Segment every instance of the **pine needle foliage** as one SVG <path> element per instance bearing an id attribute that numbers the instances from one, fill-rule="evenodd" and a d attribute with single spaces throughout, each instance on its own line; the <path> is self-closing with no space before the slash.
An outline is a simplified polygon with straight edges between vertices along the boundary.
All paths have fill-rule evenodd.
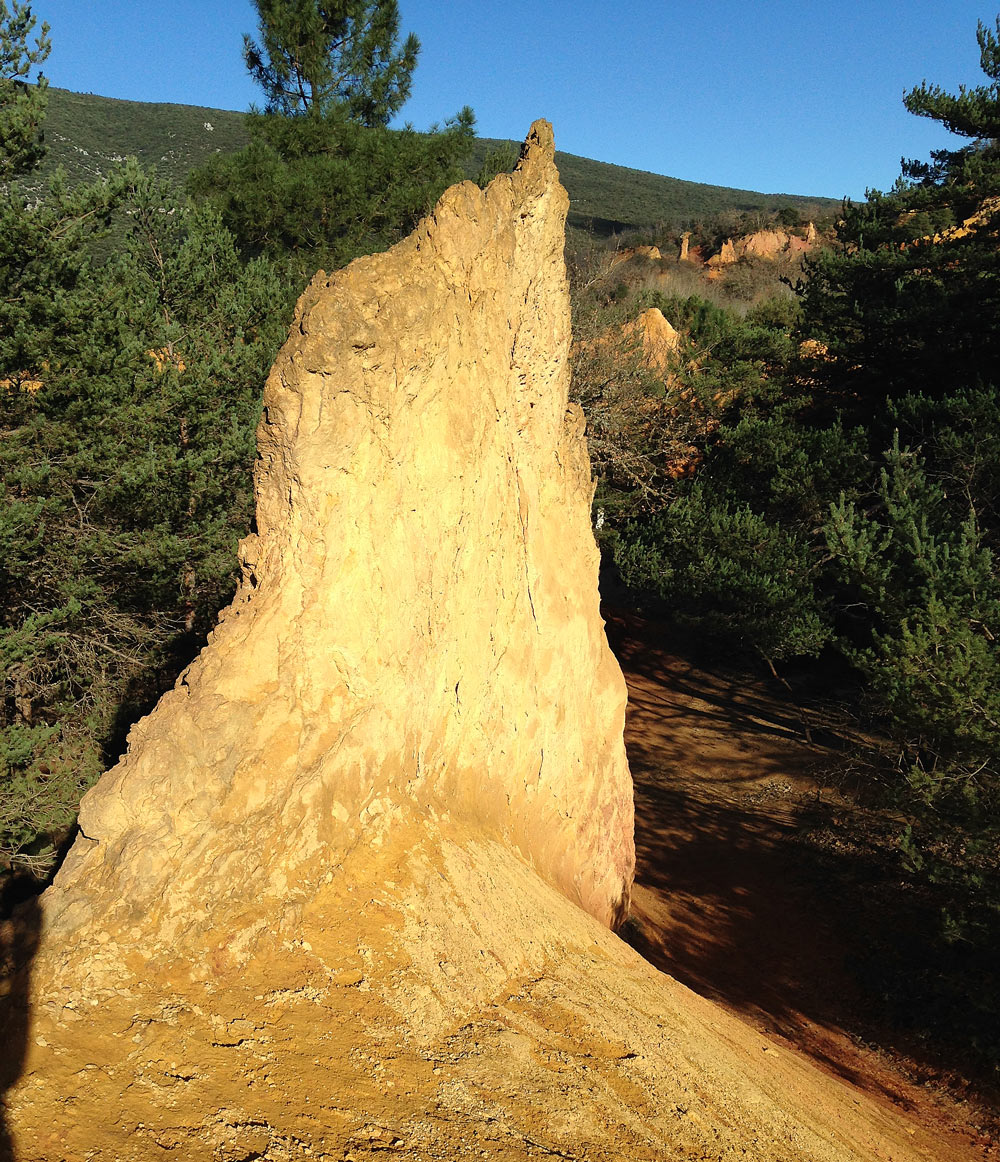
<path id="1" fill-rule="evenodd" d="M 467 109 L 440 132 L 420 135 L 409 129 L 366 128 L 347 116 L 344 107 L 335 107 L 323 116 L 297 118 L 255 113 L 248 118 L 251 143 L 239 153 L 214 158 L 191 177 L 189 187 L 195 196 L 212 202 L 246 254 L 290 260 L 298 278 L 307 277 L 319 266 L 336 270 L 358 255 L 385 249 L 410 231 L 450 183 L 461 178 L 460 161 L 473 135 L 474 118 Z"/>
<path id="2" fill-rule="evenodd" d="M 336 107 L 345 111 L 349 119 L 369 128 L 386 126 L 408 98 L 420 47 L 418 39 L 412 33 L 398 46 L 400 21 L 397 0 L 254 0 L 259 20 L 259 42 L 247 35 L 244 39 L 244 59 L 252 79 L 262 88 L 266 98 L 265 112 L 289 116 L 304 114 L 324 116 Z"/>
<path id="3" fill-rule="evenodd" d="M 245 59 L 252 78 L 262 86 L 268 101 L 264 113 L 254 112 L 248 117 L 249 146 L 235 155 L 216 157 L 190 177 L 189 189 L 216 206 L 246 255 L 266 254 L 286 263 L 300 283 L 320 265 L 335 269 L 359 255 L 386 248 L 410 230 L 450 183 L 462 177 L 460 163 L 474 136 L 474 114 L 466 107 L 442 130 L 419 135 L 409 127 L 396 132 L 386 126 L 408 97 L 420 43 L 412 36 L 398 49 L 399 12 L 395 0 L 255 0 L 260 22 L 260 44 L 246 37 Z"/>
<path id="4" fill-rule="evenodd" d="M 48 37 L 49 26 L 43 23 L 33 43 L 30 39 L 37 23 L 29 3 L 13 0 L 9 8 L 5 0 L 0 0 L 0 182 L 5 182 L 34 168 L 44 155 L 41 127 L 45 109 L 47 80 L 40 72 L 32 75 L 49 55 L 51 43 Z"/>
<path id="5" fill-rule="evenodd" d="M 890 192 L 870 191 L 865 205 L 846 204 L 838 230 L 840 249 L 823 251 L 810 265 L 802 296 L 804 329 L 824 345 L 828 359 L 816 369 L 834 400 L 870 414 L 887 399 L 915 392 L 941 397 L 993 379 L 1000 364 L 1000 17 L 994 29 L 980 23 L 977 34 L 982 67 L 991 83 L 948 93 L 926 81 L 905 96 L 909 111 L 937 121 L 969 141 L 958 149 L 936 151 L 929 162 L 906 161 L 899 181 Z"/>
<path id="6" fill-rule="evenodd" d="M 71 824 L 81 791 L 120 753 L 128 725 L 151 705 L 195 651 L 235 586 L 235 540 L 249 530 L 252 511 L 250 480 L 260 390 L 283 331 L 289 296 L 268 264 L 241 262 L 232 239 L 209 210 L 192 208 L 132 162 L 104 182 L 66 194 L 55 189 L 40 207 L 30 208 L 8 193 L 0 213 L 0 243 L 5 249 L 0 360 L 0 594 L 0 669 L 4 675 L 0 713 L 0 856 L 18 867 L 45 869 L 61 828 Z M 122 219 L 124 243 L 107 263 L 92 262 L 88 243 L 114 219 Z"/>

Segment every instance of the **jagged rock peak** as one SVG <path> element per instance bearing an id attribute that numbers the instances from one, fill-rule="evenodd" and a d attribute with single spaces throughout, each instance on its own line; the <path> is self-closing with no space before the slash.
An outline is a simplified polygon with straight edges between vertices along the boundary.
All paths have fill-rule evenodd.
<path id="1" fill-rule="evenodd" d="M 82 802 L 79 839 L 46 900 L 47 923 L 82 949 L 99 930 L 104 950 L 125 933 L 141 933 L 144 947 L 192 948 L 230 928 L 236 958 L 249 956 L 259 925 L 294 924 L 298 908 L 358 840 L 377 845 L 418 819 L 460 820 L 502 840 L 572 899 L 610 926 L 625 918 L 633 865 L 631 784 L 622 741 L 625 688 L 598 615 L 597 553 L 590 527 L 591 480 L 580 411 L 568 403 L 569 300 L 562 254 L 567 198 L 554 167 L 551 126 L 535 123 L 514 174 L 499 176 L 484 192 L 468 181 L 450 188 L 412 235 L 384 254 L 361 258 L 339 273 L 317 275 L 298 303 L 290 335 L 266 384 L 256 467 L 257 531 L 241 544 L 244 583 L 200 657 L 130 736 L 128 752 Z"/>

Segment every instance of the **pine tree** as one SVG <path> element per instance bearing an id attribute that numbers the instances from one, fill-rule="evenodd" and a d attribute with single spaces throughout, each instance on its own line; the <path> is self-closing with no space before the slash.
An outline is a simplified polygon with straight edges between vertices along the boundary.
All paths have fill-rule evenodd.
<path id="1" fill-rule="evenodd" d="M 392 0 L 254 0 L 259 19 L 260 43 L 247 36 L 244 41 L 244 58 L 253 80 L 262 87 L 267 100 L 266 111 L 283 115 L 310 114 L 326 115 L 334 106 L 344 107 L 351 119 L 367 127 L 385 126 L 407 100 L 420 46 L 416 37 L 410 34 L 399 49 L 399 4 Z"/>
<path id="2" fill-rule="evenodd" d="M 49 27 L 44 22 L 32 48 L 29 39 L 36 23 L 29 3 L 14 0 L 9 10 L 5 0 L 0 0 L 0 182 L 9 182 L 11 178 L 29 171 L 38 163 L 44 153 L 40 132 L 45 106 L 46 77 L 38 73 L 34 84 L 28 83 L 32 70 L 44 62 L 50 52 Z"/>
<path id="3" fill-rule="evenodd" d="M 290 118 L 274 115 L 250 115 L 250 146 L 236 154 L 216 157 L 190 177 L 191 192 L 210 200 L 247 255 L 265 255 L 289 265 L 291 277 L 301 282 L 321 266 L 335 270 L 358 255 L 383 250 L 404 236 L 433 205 L 446 186 L 462 178 L 459 159 L 467 152 L 475 130 L 471 110 L 464 110 L 442 130 L 420 135 L 411 129 L 365 128 L 334 110 L 322 117 Z"/>
<path id="4" fill-rule="evenodd" d="M 1000 691 L 1000 574 L 981 515 L 987 511 L 982 483 L 993 493 L 997 436 L 997 390 L 986 389 L 944 402 L 909 398 L 897 418 L 933 418 L 924 455 L 894 438 L 874 494 L 862 504 L 844 498 L 832 505 L 825 529 L 828 546 L 845 588 L 841 598 L 855 625 L 840 646 L 867 680 L 868 705 L 881 727 L 885 757 L 882 776 L 908 823 L 899 845 L 910 870 L 947 888 L 946 932 L 987 948 L 994 947 L 1000 924 Z M 995 1055 L 1000 1050 L 998 1014 L 991 996 L 975 1002 L 995 1030 L 984 1035 L 981 1048 Z M 975 464 L 983 450 L 991 459 L 986 465 Z M 986 417 L 985 430 L 975 421 Z"/>
<path id="5" fill-rule="evenodd" d="M 980 22 L 977 27 L 977 40 L 980 50 L 980 63 L 983 73 L 991 80 L 992 84 L 970 88 L 960 86 L 958 95 L 947 94 L 940 86 L 923 82 L 904 96 L 904 105 L 912 114 L 928 117 L 941 123 L 952 133 L 978 141 L 987 147 L 991 145 L 995 150 L 1000 144 L 1000 16 L 992 29 Z M 949 156 L 944 150 L 940 156 Z"/>
<path id="6" fill-rule="evenodd" d="M 255 0 L 260 18 L 261 44 L 246 39 L 245 56 L 248 68 L 267 96 L 267 110 L 249 115 L 250 145 L 240 153 L 214 158 L 190 178 L 190 191 L 213 202 L 245 253 L 288 262 L 292 278 L 300 283 L 320 265 L 335 269 L 359 255 L 387 248 L 415 226 L 448 184 L 462 178 L 459 160 L 468 151 L 474 132 L 474 115 L 466 107 L 442 129 L 419 135 L 410 127 L 390 131 L 387 123 L 407 98 L 420 44 L 411 36 L 397 52 L 399 16 L 396 0 L 345 0 L 329 5 L 315 0 Z"/>
<path id="7" fill-rule="evenodd" d="M 216 215 L 204 208 L 194 211 L 132 162 L 71 197 L 52 191 L 36 209 L 8 199 L 0 226 L 0 280 L 0 656 L 0 861 L 44 871 L 50 862 L 52 837 L 72 821 L 81 792 L 120 752 L 127 726 L 152 705 L 194 654 L 235 585 L 236 540 L 250 528 L 254 432 L 263 382 L 285 327 L 289 295 L 263 261 L 244 265 Z M 120 217 L 125 237 L 103 266 L 88 259 L 88 234 L 109 214 Z"/>
<path id="8" fill-rule="evenodd" d="M 824 252 L 811 263 L 802 298 L 804 331 L 825 344 L 827 357 L 815 370 L 843 403 L 872 418 L 883 410 L 884 399 L 915 391 L 938 397 L 993 378 L 1000 363 L 1000 17 L 994 30 L 980 23 L 977 34 L 982 68 L 991 83 L 949 94 L 925 81 L 904 97 L 905 106 L 916 115 L 928 117 L 970 141 L 958 149 L 934 151 L 929 162 L 908 160 L 896 185 L 890 192 L 869 191 L 866 204 L 847 204 L 839 228 L 840 250 Z"/>

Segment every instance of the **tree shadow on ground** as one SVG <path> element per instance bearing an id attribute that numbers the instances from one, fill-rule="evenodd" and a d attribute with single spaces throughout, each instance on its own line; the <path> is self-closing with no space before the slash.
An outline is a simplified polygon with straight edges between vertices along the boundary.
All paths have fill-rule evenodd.
<path id="1" fill-rule="evenodd" d="M 29 1042 L 31 1022 L 30 1005 L 30 989 L 32 965 L 39 943 L 42 914 L 39 896 L 31 896 L 16 907 L 8 919 L 0 920 L 0 1067 L 0 1162 L 16 1162 L 19 1157 L 7 1124 L 5 1096 L 21 1077 Z"/>
<path id="2" fill-rule="evenodd" d="M 626 742 L 635 785 L 637 870 L 633 917 L 625 938 L 655 966 L 801 1050 L 839 1076 L 906 1108 L 913 1092 L 865 1047 L 876 1046 L 903 1060 L 920 1079 L 955 1078 L 955 1063 L 969 1075 L 978 1030 L 968 1002 L 968 982 L 995 987 L 998 967 L 973 961 L 972 950 L 941 945 L 939 898 L 916 889 L 903 875 L 893 846 L 831 845 L 816 841 L 826 824 L 849 808 L 838 797 L 824 796 L 812 776 L 849 742 L 833 728 L 821 731 L 822 745 L 806 746 L 800 714 L 782 692 L 753 674 L 694 664 L 667 651 L 662 628 L 617 617 L 609 633 L 626 675 L 630 698 Z"/>

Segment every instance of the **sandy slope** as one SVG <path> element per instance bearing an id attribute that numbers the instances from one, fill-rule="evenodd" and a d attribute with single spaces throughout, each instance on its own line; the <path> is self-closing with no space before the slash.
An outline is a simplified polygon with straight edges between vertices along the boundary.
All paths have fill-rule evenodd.
<path id="1" fill-rule="evenodd" d="M 10 1121 L 17 1162 L 81 1162 L 85 1159 L 366 1159 L 385 1155 L 409 1159 L 562 1157 L 583 1160 L 763 1159 L 776 1161 L 969 1158 L 937 1133 L 899 1113 L 890 1103 L 823 1074 L 810 1063 L 649 966 L 630 948 L 546 884 L 498 842 L 416 826 L 379 854 L 361 847 L 301 916 L 310 941 L 265 941 L 245 972 L 235 973 L 226 959 L 196 982 L 183 964 L 161 963 L 153 980 L 94 998 L 66 992 L 33 1016 L 22 1080 L 13 1093 Z"/>
<path id="2" fill-rule="evenodd" d="M 868 934 L 840 895 L 837 866 L 800 840 L 804 817 L 818 812 L 815 772 L 831 759 L 832 736 L 814 721 L 813 745 L 805 745 L 802 717 L 776 684 L 741 673 L 701 667 L 671 651 L 669 636 L 657 624 L 622 615 L 612 617 L 609 630 L 628 681 L 630 700 L 626 735 L 636 791 L 638 864 L 630 939 L 651 962 L 739 1016 L 776 1045 L 793 1048 L 827 1072 L 900 1109 L 941 1136 L 940 1157 L 1000 1158 L 990 1133 L 979 1130 L 980 1112 L 915 1079 L 936 1072 L 911 1057 L 914 1048 L 884 1015 L 857 972 L 857 946 Z M 842 867 L 845 883 L 855 873 Z"/>
<path id="3" fill-rule="evenodd" d="M 985 1158 L 930 1099 L 857 1045 L 808 999 L 849 987 L 830 948 L 815 940 L 822 909 L 802 909 L 779 850 L 788 796 L 780 793 L 807 755 L 795 740 L 796 722 L 757 689 L 729 687 L 656 651 L 645 631 L 622 654 L 633 694 L 629 734 L 639 802 L 638 926 L 652 954 L 726 1006 L 704 999 L 661 972 L 539 878 L 499 840 L 428 819 L 412 821 L 382 850 L 358 844 L 300 915 L 301 939 L 265 936 L 244 971 L 224 953 L 197 968 L 165 957 L 140 982 L 125 970 L 122 987 L 97 993 L 48 981 L 27 1030 L 7 1026 L 8 1064 L 25 1051 L 7 1115 L 16 1162 L 297 1159 L 459 1159 L 690 1160 L 971 1162 Z"/>

